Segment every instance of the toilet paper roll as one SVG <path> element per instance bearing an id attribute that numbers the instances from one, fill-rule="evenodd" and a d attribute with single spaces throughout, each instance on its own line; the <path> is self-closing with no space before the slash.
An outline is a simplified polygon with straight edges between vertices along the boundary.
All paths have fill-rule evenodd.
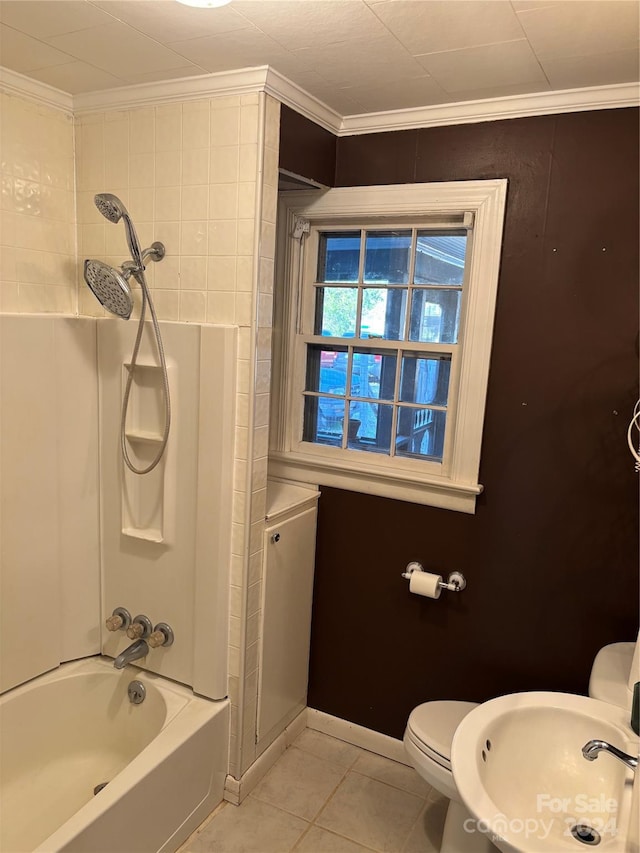
<path id="1" fill-rule="evenodd" d="M 409 587 L 411 593 L 435 599 L 439 599 L 441 592 L 441 588 L 439 584 L 442 580 L 441 576 L 426 572 L 418 571 L 411 572 Z"/>

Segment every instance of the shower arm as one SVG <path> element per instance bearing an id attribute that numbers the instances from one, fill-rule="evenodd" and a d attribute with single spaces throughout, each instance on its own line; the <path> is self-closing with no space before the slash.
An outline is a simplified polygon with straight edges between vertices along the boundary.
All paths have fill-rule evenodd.
<path id="1" fill-rule="evenodd" d="M 157 262 L 161 261 L 165 255 L 165 247 L 163 243 L 159 242 L 155 242 L 149 247 L 141 251 L 141 256 L 142 266 L 138 265 L 135 260 L 125 261 L 121 266 L 123 277 L 127 280 L 133 275 L 145 269 L 144 262 L 148 259 Z"/>

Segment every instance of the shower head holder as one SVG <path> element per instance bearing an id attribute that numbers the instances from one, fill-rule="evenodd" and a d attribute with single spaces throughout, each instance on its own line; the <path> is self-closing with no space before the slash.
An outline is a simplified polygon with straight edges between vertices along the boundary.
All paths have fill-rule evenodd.
<path id="1" fill-rule="evenodd" d="M 159 262 L 164 258 L 166 253 L 164 244 L 156 240 L 150 247 L 143 250 L 142 253 L 142 260 L 144 261 L 148 259 L 154 262 Z"/>

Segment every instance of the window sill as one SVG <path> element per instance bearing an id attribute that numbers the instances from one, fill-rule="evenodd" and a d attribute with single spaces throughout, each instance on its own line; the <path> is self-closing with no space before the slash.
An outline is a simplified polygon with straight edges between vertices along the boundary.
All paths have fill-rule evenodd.
<path id="1" fill-rule="evenodd" d="M 332 487 L 472 514 L 475 514 L 476 498 L 484 488 L 479 484 L 458 483 L 444 478 L 414 478 L 393 472 L 383 472 L 370 465 L 352 466 L 344 463 L 338 464 L 299 453 L 271 452 L 269 456 L 269 476 L 283 480 Z"/>

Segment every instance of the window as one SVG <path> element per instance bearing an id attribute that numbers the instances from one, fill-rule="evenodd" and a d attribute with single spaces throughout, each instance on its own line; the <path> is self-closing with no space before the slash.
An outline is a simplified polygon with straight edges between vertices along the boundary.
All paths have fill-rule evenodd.
<path id="1" fill-rule="evenodd" d="M 278 279 L 282 286 L 276 302 L 276 341 L 281 343 L 274 356 L 274 409 L 270 465 L 273 476 L 364 491 L 473 513 L 480 488 L 477 479 L 507 181 L 477 181 L 445 184 L 336 189 L 320 194 L 283 193 L 279 222 Z"/>

